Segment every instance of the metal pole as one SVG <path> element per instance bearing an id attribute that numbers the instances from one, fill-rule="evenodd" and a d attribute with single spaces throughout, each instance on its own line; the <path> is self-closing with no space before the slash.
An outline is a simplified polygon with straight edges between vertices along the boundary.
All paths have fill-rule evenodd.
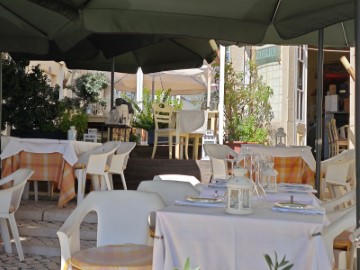
<path id="1" fill-rule="evenodd" d="M 322 142 L 322 123 L 323 125 L 322 116 L 322 110 L 323 106 L 322 102 L 323 98 L 323 62 L 324 56 L 323 29 L 318 30 L 318 61 L 317 84 L 317 91 L 316 100 L 317 104 L 316 113 L 316 141 L 315 145 L 316 151 L 316 176 L 315 187 L 318 191 L 317 196 L 320 197 L 321 190 L 320 186 L 321 170 L 321 164 Z"/>
<path id="2" fill-rule="evenodd" d="M 2 58 L 2 54 L 0 51 L 0 127 L 2 127 L 2 99 L 3 101 L 2 94 L 3 87 L 2 78 L 2 67 L 3 63 Z M 2 162 L 0 162 L 0 177 L 2 174 Z M 1 138 L 2 136 L 0 131 L 0 133 L 0 150 L 1 148 Z"/>
<path id="3" fill-rule="evenodd" d="M 360 0 L 355 0 L 355 15 L 356 13 L 355 20 L 355 93 L 354 91 L 355 99 L 355 121 L 354 119 L 355 127 L 355 146 L 356 182 L 356 214 L 356 228 L 360 227 L 359 226 L 360 212 L 360 204 L 359 200 L 360 196 L 360 164 L 360 159 L 356 159 L 359 155 L 357 154 L 360 153 L 360 137 L 360 125 L 358 120 L 360 119 L 360 95 L 358 94 L 360 90 L 360 31 Z M 357 249 L 357 267 L 360 267 L 360 249 Z"/>
<path id="4" fill-rule="evenodd" d="M 110 112 L 113 108 L 114 104 L 114 82 L 115 64 L 115 60 L 113 56 L 111 63 L 111 75 L 110 98 Z M 108 141 L 112 141 L 113 137 L 113 128 L 111 127 L 109 127 L 110 133 L 109 131 L 109 136 Z"/>
<path id="5" fill-rule="evenodd" d="M 218 121 L 219 126 L 218 129 L 218 136 L 219 144 L 223 144 L 224 132 L 224 93 L 225 73 L 225 47 L 221 45 L 220 48 L 220 68 L 219 89 L 219 95 L 218 114 L 219 114 Z"/>

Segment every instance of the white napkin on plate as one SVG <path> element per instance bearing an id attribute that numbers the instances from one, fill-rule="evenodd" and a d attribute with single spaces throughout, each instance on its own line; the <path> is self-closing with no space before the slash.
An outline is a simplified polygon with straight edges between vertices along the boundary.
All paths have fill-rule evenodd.
<path id="1" fill-rule="evenodd" d="M 196 202 L 184 200 L 176 200 L 175 203 L 176 205 L 193 206 L 205 207 L 214 208 L 223 208 L 225 207 L 225 203 L 214 203 L 200 202 Z"/>
<path id="2" fill-rule="evenodd" d="M 319 214 L 324 215 L 325 213 L 325 208 L 320 207 L 316 207 L 308 209 L 301 209 L 285 208 L 274 206 L 272 208 L 273 211 L 282 212 L 288 212 L 302 214 L 311 215 L 315 215 Z"/>

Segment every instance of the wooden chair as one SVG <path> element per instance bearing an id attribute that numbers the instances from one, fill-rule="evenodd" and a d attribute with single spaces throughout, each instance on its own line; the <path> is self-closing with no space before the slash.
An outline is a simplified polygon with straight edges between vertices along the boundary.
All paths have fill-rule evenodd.
<path id="1" fill-rule="evenodd" d="M 155 125 L 154 136 L 154 143 L 153 150 L 151 158 L 154 159 L 159 141 L 158 140 L 159 137 L 164 137 L 168 138 L 169 152 L 169 159 L 172 159 L 173 137 L 177 136 L 176 135 L 176 129 L 173 123 L 173 107 L 169 105 L 162 103 L 154 103 L 152 106 L 154 118 Z M 188 158 L 188 149 L 189 135 L 185 134 L 180 137 L 185 137 L 185 154 L 187 160 Z"/>
<path id="2" fill-rule="evenodd" d="M 332 154 L 336 155 L 345 150 L 349 149 L 348 132 L 349 125 L 345 125 L 337 129 L 335 117 L 330 120 L 330 126 L 332 137 L 334 144 L 334 153 Z"/>

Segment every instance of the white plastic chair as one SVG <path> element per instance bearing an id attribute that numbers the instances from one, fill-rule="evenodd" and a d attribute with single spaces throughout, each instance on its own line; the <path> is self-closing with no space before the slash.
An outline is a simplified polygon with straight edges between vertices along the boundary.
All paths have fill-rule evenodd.
<path id="1" fill-rule="evenodd" d="M 111 191 L 92 191 L 75 209 L 68 217 L 57 233 L 60 241 L 61 253 L 61 269 L 65 270 L 72 255 L 80 250 L 80 225 L 87 214 L 92 211 L 96 212 L 98 217 L 97 230 L 97 239 L 96 246 L 100 246 L 118 244 L 127 244 L 144 245 L 148 244 L 151 240 L 148 233 L 148 218 L 150 213 L 159 210 L 165 206 L 161 198 L 156 193 L 150 193 L 134 191 L 115 190 Z"/>
<path id="2" fill-rule="evenodd" d="M 12 253 L 10 238 L 8 229 L 6 219 L 8 219 L 11 230 L 15 243 L 19 257 L 20 261 L 24 260 L 24 256 L 15 218 L 15 213 L 19 207 L 22 195 L 25 185 L 27 181 L 31 176 L 34 172 L 32 169 L 19 169 L 9 175 L 5 177 L 0 180 L 0 185 L 4 185 L 5 189 L 0 189 L 0 221 L 1 235 L 4 242 L 5 248 L 6 253 Z M 10 188 L 6 186 L 11 185 Z"/>
<path id="3" fill-rule="evenodd" d="M 194 187 L 202 183 L 196 178 L 197 177 L 191 175 L 175 174 L 163 174 L 159 175 L 155 175 L 153 179 L 154 180 L 164 180 L 179 181 L 188 182 L 192 184 Z"/>
<path id="4" fill-rule="evenodd" d="M 323 186 L 324 184 L 328 187 L 331 198 L 335 198 L 341 196 L 344 192 L 350 192 L 351 188 L 350 182 L 353 174 L 352 170 L 354 170 L 355 159 L 344 160 L 340 160 L 327 163 L 325 173 Z"/>
<path id="5" fill-rule="evenodd" d="M 334 247 L 333 242 L 334 244 L 334 239 L 345 230 L 353 228 L 356 224 L 356 206 L 354 205 L 350 207 L 349 207 L 348 211 L 343 214 L 345 215 L 340 216 L 323 230 L 322 235 L 323 240 L 326 246 L 327 252 L 328 255 L 330 260 L 334 261 Z M 342 259 L 340 265 L 338 265 L 340 269 L 347 269 L 346 260 Z M 341 257 L 346 257 L 346 254 Z"/>
<path id="6" fill-rule="evenodd" d="M 213 144 L 205 144 L 203 145 L 205 153 L 210 157 L 212 172 L 212 179 L 228 179 L 232 174 L 233 164 L 239 161 L 240 155 L 227 145 Z M 228 167 L 230 162 L 230 168 Z"/>
<path id="7" fill-rule="evenodd" d="M 109 177 L 108 171 L 111 158 L 114 153 L 120 145 L 121 142 L 112 141 L 107 143 L 106 143 L 99 147 L 85 153 L 79 157 L 78 162 L 74 166 L 75 170 L 75 174 L 78 180 L 78 187 L 77 202 L 78 204 L 83 200 L 85 193 L 86 176 L 91 174 L 92 186 L 94 190 L 106 190 L 104 189 L 112 190 L 112 186 Z"/>
<path id="8" fill-rule="evenodd" d="M 110 182 L 113 190 L 113 174 L 119 174 L 121 178 L 123 186 L 124 189 L 127 190 L 127 187 L 124 174 L 124 171 L 126 168 L 129 157 L 130 152 L 135 148 L 136 144 L 135 142 L 122 142 L 119 147 L 118 147 L 115 155 L 113 155 L 110 163 L 110 167 L 108 171 Z"/>
<path id="9" fill-rule="evenodd" d="M 137 189 L 139 191 L 150 192 L 154 192 L 158 194 L 163 200 L 167 206 L 174 204 L 176 200 L 184 200 L 188 196 L 193 196 L 198 197 L 201 192 L 188 182 L 174 181 L 157 181 L 149 180 L 147 181 L 141 181 Z"/>

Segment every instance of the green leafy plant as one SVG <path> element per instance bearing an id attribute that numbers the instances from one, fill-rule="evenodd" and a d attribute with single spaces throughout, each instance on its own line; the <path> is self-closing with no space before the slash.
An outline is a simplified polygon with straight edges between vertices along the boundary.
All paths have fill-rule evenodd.
<path id="1" fill-rule="evenodd" d="M 226 137 L 229 142 L 236 141 L 254 142 L 266 144 L 269 140 L 269 130 L 270 122 L 273 117 L 272 109 L 270 102 L 270 98 L 273 94 L 273 90 L 263 82 L 262 77 L 257 75 L 256 65 L 250 61 L 246 71 L 239 73 L 234 70 L 231 63 L 226 63 L 225 67 L 224 104 L 224 118 L 226 119 L 224 128 L 226 133 Z M 211 99 L 218 102 L 218 96 L 215 92 Z M 215 79 L 219 79 L 219 72 L 216 72 Z M 217 66 L 215 64 L 215 71 Z"/>
<path id="2" fill-rule="evenodd" d="M 84 111 L 88 106 L 92 106 L 96 110 L 106 109 L 106 101 L 100 97 L 101 91 L 105 89 L 109 84 L 106 77 L 104 73 L 98 72 L 96 73 L 90 73 L 84 74 L 75 80 L 75 84 L 70 86 L 65 86 L 72 91 L 75 96 L 67 101 L 71 103 L 73 107 L 78 108 L 76 109 L 82 108 Z"/>
<path id="3" fill-rule="evenodd" d="M 134 112 L 133 126 L 135 127 L 142 128 L 148 131 L 154 130 L 154 122 L 152 108 L 152 104 L 155 102 L 160 102 L 168 104 L 174 106 L 174 110 L 180 110 L 182 107 L 182 102 L 172 98 L 170 95 L 171 89 L 165 90 L 156 90 L 155 93 L 154 100 L 153 100 L 150 89 L 144 89 L 143 94 L 143 98 L 142 105 L 143 109 L 141 110 L 139 105 L 132 99 L 124 95 L 122 97 L 128 102 L 130 102 L 134 109 L 135 113 Z"/>
<path id="4" fill-rule="evenodd" d="M 199 267 L 191 268 L 190 264 L 190 260 L 188 257 L 185 263 L 185 265 L 183 269 L 184 270 L 200 270 L 200 269 Z M 173 270 L 181 270 L 177 268 L 176 268 Z"/>
<path id="5" fill-rule="evenodd" d="M 285 254 L 284 256 L 280 262 L 278 260 L 278 256 L 276 252 L 274 252 L 275 254 L 274 262 L 272 259 L 268 254 L 264 254 L 264 257 L 268 265 L 270 270 L 289 270 L 295 265 L 293 264 L 292 264 L 287 260 Z"/>
<path id="6" fill-rule="evenodd" d="M 39 66 L 34 66 L 27 70 L 26 69 L 29 63 L 27 60 L 14 61 L 10 58 L 3 59 L 3 100 L 2 123 L 2 129 L 4 129 L 6 124 L 19 131 L 27 131 L 31 130 L 40 131 L 53 131 L 57 129 L 56 125 L 59 115 L 63 109 L 62 103 L 59 100 L 59 86 L 51 87 L 47 82 L 47 77 Z"/>

